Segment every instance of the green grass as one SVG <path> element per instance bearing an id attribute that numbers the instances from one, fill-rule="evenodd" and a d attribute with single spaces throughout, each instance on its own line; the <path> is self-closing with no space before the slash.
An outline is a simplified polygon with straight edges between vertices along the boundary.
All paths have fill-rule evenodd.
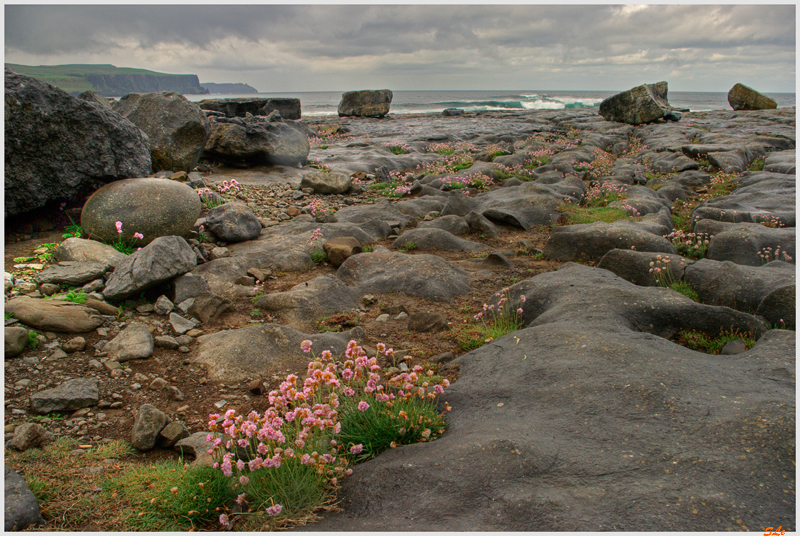
<path id="1" fill-rule="evenodd" d="M 311 257 L 312 261 L 316 264 L 320 264 L 328 261 L 328 257 L 324 250 L 318 248 L 311 253 Z"/>
<path id="2" fill-rule="evenodd" d="M 30 348 L 34 348 L 38 346 L 39 342 L 38 334 L 34 331 L 29 329 L 28 334 L 28 338 L 27 347 Z"/>
<path id="3" fill-rule="evenodd" d="M 85 303 L 88 298 L 83 289 L 77 291 L 71 290 L 65 295 L 64 300 L 67 301 L 80 304 Z"/>
<path id="4" fill-rule="evenodd" d="M 129 509 L 126 524 L 135 530 L 150 531 L 182 531 L 201 528 L 217 521 L 221 513 L 227 512 L 227 506 L 233 502 L 236 492 L 231 485 L 232 480 L 224 476 L 220 470 L 205 466 L 190 466 L 171 460 L 134 468 L 106 484 L 105 488 L 110 492 L 121 496 L 131 502 L 134 507 Z"/>
<path id="5" fill-rule="evenodd" d="M 743 340 L 748 351 L 755 344 L 756 340 L 752 334 L 744 334 L 736 330 L 721 331 L 720 335 L 716 337 L 711 335 L 694 330 L 685 329 L 678 332 L 678 343 L 691 349 L 709 354 L 718 355 L 722 347 L 728 342 L 736 340 Z"/>
<path id="6" fill-rule="evenodd" d="M 587 207 L 569 204 L 563 204 L 557 208 L 560 211 L 569 213 L 568 224 L 584 224 L 599 221 L 610 223 L 623 219 L 628 219 L 627 211 L 620 208 L 603 206 L 599 207 Z"/>
<path id="7" fill-rule="evenodd" d="M 321 333 L 326 332 L 340 332 L 349 330 L 359 325 L 359 320 L 355 315 L 345 313 L 322 318 L 316 323 L 317 331 Z"/>
<path id="8" fill-rule="evenodd" d="M 686 296 L 696 302 L 700 303 L 699 295 L 695 289 L 688 283 L 684 281 L 679 281 L 672 284 L 669 288 Z"/>
<path id="9" fill-rule="evenodd" d="M 511 322 L 495 322 L 491 324 L 476 324 L 453 331 L 456 342 L 461 350 L 468 352 L 478 348 L 491 341 L 518 330 L 518 326 Z"/>

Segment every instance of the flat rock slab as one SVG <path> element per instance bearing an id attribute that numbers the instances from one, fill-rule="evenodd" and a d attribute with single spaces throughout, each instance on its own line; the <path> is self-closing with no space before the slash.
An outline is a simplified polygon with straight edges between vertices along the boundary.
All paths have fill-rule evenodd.
<path id="1" fill-rule="evenodd" d="M 93 262 L 79 262 L 63 261 L 58 264 L 50 266 L 37 274 L 34 278 L 37 283 L 42 284 L 48 283 L 78 286 L 102 277 L 109 267 L 105 264 Z"/>
<path id="2" fill-rule="evenodd" d="M 783 260 L 789 262 L 794 262 L 796 258 L 796 231 L 795 227 L 787 228 L 770 228 L 759 224 L 749 223 L 742 223 L 733 225 L 725 226 L 723 232 L 718 232 L 711 238 L 705 258 L 721 261 L 730 261 L 741 265 L 758 266 L 773 260 Z"/>
<path id="3" fill-rule="evenodd" d="M 75 378 L 67 381 L 54 388 L 35 393 L 30 398 L 30 406 L 32 411 L 42 414 L 57 412 L 73 411 L 79 409 L 96 405 L 99 401 L 99 380 L 95 378 Z"/>
<path id="4" fill-rule="evenodd" d="M 722 530 L 795 524 L 795 505 L 784 492 L 795 488 L 795 332 L 770 330 L 753 349 L 734 356 L 714 356 L 692 351 L 649 332 L 649 324 L 668 309 L 676 328 L 687 314 L 693 318 L 686 328 L 708 316 L 722 324 L 731 310 L 699 305 L 666 289 L 637 287 L 603 270 L 570 265 L 521 283 L 511 291 L 528 295 L 533 324 L 459 357 L 460 377 L 441 397 L 451 405 L 448 431 L 436 441 L 391 449 L 354 469 L 354 474 L 342 482 L 340 513 L 325 514 L 323 520 L 300 530 L 325 531 L 385 530 L 440 531 L 653 531 Z M 745 324 L 749 315 L 736 314 Z M 650 312 L 654 302 L 662 311 Z"/>
<path id="5" fill-rule="evenodd" d="M 99 263 L 104 265 L 108 268 L 116 266 L 120 262 L 127 258 L 127 255 L 123 254 L 110 245 L 93 240 L 86 239 L 75 237 L 65 239 L 58 247 L 53 250 L 53 258 L 57 261 L 67 261 Z"/>
<path id="6" fill-rule="evenodd" d="M 653 269 L 657 267 L 665 269 L 668 265 L 673 280 L 677 282 L 683 280 L 685 267 L 695 262 L 679 255 L 664 255 L 664 254 L 621 249 L 612 249 L 603 256 L 598 263 L 596 267 L 608 270 L 620 277 L 634 284 L 641 286 L 659 286 L 657 279 L 658 274 L 654 274 Z"/>
<path id="7" fill-rule="evenodd" d="M 72 333 L 85 333 L 93 330 L 104 322 L 102 315 L 95 309 L 76 303 L 24 297 L 10 299 L 5 305 L 5 311 L 13 313 L 15 318 L 27 325 L 41 330 Z"/>
<path id="8" fill-rule="evenodd" d="M 350 286 L 357 286 L 361 294 L 376 293 L 398 293 L 407 294 L 438 302 L 447 302 L 458 296 L 471 292 L 467 272 L 454 266 L 435 255 L 422 254 L 410 255 L 392 252 L 381 246 L 376 246 L 372 253 L 356 255 L 349 258 L 339 267 L 336 276 Z"/>
<path id="9" fill-rule="evenodd" d="M 349 340 L 361 340 L 366 336 L 361 328 L 355 328 L 347 332 L 338 333 L 306 334 L 294 328 L 277 324 L 266 324 L 262 325 L 223 331 L 198 337 L 196 354 L 193 363 L 204 365 L 210 379 L 228 382 L 258 379 L 273 374 L 285 374 L 285 370 L 291 365 L 302 363 L 303 369 L 312 358 L 311 354 L 306 354 L 299 348 L 303 340 L 312 340 L 314 353 L 318 356 L 324 350 L 329 350 L 335 355 L 342 355 Z"/>
<path id="10" fill-rule="evenodd" d="M 397 249 L 411 247 L 412 243 L 414 249 L 425 250 L 448 250 L 463 251 L 472 253 L 476 253 L 488 250 L 489 247 L 479 242 L 472 242 L 456 236 L 445 230 L 431 227 L 427 228 L 424 227 L 407 230 L 393 242 L 392 247 Z"/>

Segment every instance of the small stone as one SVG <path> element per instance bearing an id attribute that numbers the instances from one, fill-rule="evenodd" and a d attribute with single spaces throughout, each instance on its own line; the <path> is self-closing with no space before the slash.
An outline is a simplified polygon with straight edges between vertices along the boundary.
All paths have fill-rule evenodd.
<path id="1" fill-rule="evenodd" d="M 194 338 L 199 336 L 203 334 L 203 331 L 199 329 L 192 329 L 185 334 L 186 336 Z M 181 343 L 185 345 L 187 343 Z M 181 340 L 185 340 L 187 339 L 183 339 Z"/>
<path id="2" fill-rule="evenodd" d="M 381 314 L 376 318 L 376 322 L 386 323 L 390 319 L 390 315 L 388 314 Z"/>
<path id="3" fill-rule="evenodd" d="M 720 350 L 720 355 L 733 355 L 741 353 L 747 350 L 745 342 L 742 340 L 733 340 L 726 343 Z"/>
<path id="4" fill-rule="evenodd" d="M 264 390 L 264 384 L 262 380 L 256 379 L 251 382 L 248 386 L 248 390 L 256 394 L 263 394 Z"/>
<path id="5" fill-rule="evenodd" d="M 222 409 L 226 404 L 227 406 L 227 401 L 225 400 L 221 400 L 213 404 L 218 409 Z"/>
<path id="6" fill-rule="evenodd" d="M 170 399 L 178 401 L 183 401 L 185 398 L 183 394 L 178 387 L 171 385 L 167 387 L 167 392 Z"/>
<path id="7" fill-rule="evenodd" d="M 136 307 L 137 312 L 144 314 L 148 313 L 152 313 L 154 310 L 154 306 L 155 305 L 147 303 L 149 304 L 144 304 Z"/>
<path id="8" fill-rule="evenodd" d="M 168 384 L 168 382 L 162 378 L 161 379 L 160 377 L 155 379 L 150 383 L 149 388 L 151 390 L 157 391 L 159 390 L 163 390 Z"/>
<path id="9" fill-rule="evenodd" d="M 91 359 L 88 364 L 94 368 L 98 369 L 102 369 L 104 365 L 95 359 Z"/>
<path id="10" fill-rule="evenodd" d="M 46 359 L 51 360 L 59 360 L 67 357 L 67 355 L 64 351 L 60 349 L 57 349 Z"/>
<path id="11" fill-rule="evenodd" d="M 83 351 L 86 347 L 86 340 L 82 337 L 75 337 L 65 342 L 62 346 L 62 349 L 67 353 L 72 353 L 78 351 Z"/>
<path id="12" fill-rule="evenodd" d="M 136 390 L 137 390 L 141 389 L 141 385 L 138 383 L 135 383 L 131 384 L 131 389 Z"/>
<path id="13" fill-rule="evenodd" d="M 122 370 L 122 366 L 118 361 L 108 360 L 103 363 L 106 368 L 112 371 L 117 370 Z"/>

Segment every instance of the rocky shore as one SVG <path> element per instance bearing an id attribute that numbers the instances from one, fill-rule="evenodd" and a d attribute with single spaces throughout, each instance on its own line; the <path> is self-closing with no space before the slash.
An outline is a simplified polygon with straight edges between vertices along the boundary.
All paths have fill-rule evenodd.
<path id="1" fill-rule="evenodd" d="M 636 530 L 761 530 L 769 526 L 795 527 L 795 109 L 687 113 L 637 126 L 605 119 L 594 110 L 499 112 L 319 119 L 275 123 L 307 138 L 306 159 L 234 166 L 229 158 L 207 159 L 191 172 L 162 171 L 152 176 L 193 191 L 192 204 L 180 193 L 160 195 L 155 211 L 173 210 L 193 221 L 183 236 L 148 236 L 129 258 L 94 240 L 61 237 L 62 229 L 36 220 L 6 236 L 5 432 L 7 449 L 29 449 L 60 435 L 94 446 L 121 437 L 151 456 L 177 456 L 176 443 L 202 463 L 208 413 L 228 409 L 264 411 L 266 396 L 289 372 L 302 374 L 309 359 L 299 347 L 304 338 L 340 354 L 351 338 L 370 348 L 383 341 L 407 360 L 380 363 L 390 371 L 428 362 L 453 383 L 439 401 L 451 405 L 446 433 L 436 441 L 394 448 L 359 466 L 342 482 L 340 512 L 328 513 L 304 530 L 536 530 L 559 531 Z M 497 292 L 521 307 L 521 330 L 464 348 L 485 304 L 497 303 Z M 721 356 L 687 347 L 688 333 L 734 335 Z M 152 219 L 145 202 L 124 221 L 125 241 Z M 124 199 L 154 199 L 154 184 L 138 181 Z M 655 266 L 696 292 L 695 300 L 665 285 Z M 88 297 L 83 304 L 66 301 L 68 286 Z M 110 207 L 115 197 L 97 192 L 96 204 Z M 297 157 L 297 143 L 283 153 Z"/>

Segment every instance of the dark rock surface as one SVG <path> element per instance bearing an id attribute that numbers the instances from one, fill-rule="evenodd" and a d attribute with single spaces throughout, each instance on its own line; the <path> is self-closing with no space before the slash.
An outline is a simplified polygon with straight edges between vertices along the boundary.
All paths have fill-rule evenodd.
<path id="1" fill-rule="evenodd" d="M 145 94 L 131 93 L 122 98 L 113 105 L 113 109 L 129 120 L 149 136 L 153 170 L 191 171 L 198 162 L 209 134 L 209 122 L 199 106 L 178 93 L 165 91 Z"/>
<path id="2" fill-rule="evenodd" d="M 667 82 L 662 81 L 655 84 L 646 84 L 636 87 L 603 100 L 600 105 L 599 112 L 606 120 L 622 122 L 634 125 L 652 122 L 665 117 L 672 116 L 676 113 L 669 104 L 667 98 L 668 87 Z"/>
<path id="3" fill-rule="evenodd" d="M 777 108 L 777 103 L 772 99 L 763 95 L 751 88 L 740 83 L 737 83 L 729 90 L 727 98 L 729 103 L 734 110 L 749 110 L 772 109 Z"/>
<path id="4" fill-rule="evenodd" d="M 386 115 L 389 111 L 393 95 L 389 89 L 382 90 L 374 90 L 352 91 L 343 93 L 338 108 L 338 112 L 339 116 L 375 117 L 381 117 Z"/>
<path id="5" fill-rule="evenodd" d="M 224 113 L 228 117 L 239 117 L 244 118 L 247 114 L 267 116 L 275 110 L 279 111 L 282 118 L 292 120 L 299 120 L 301 116 L 301 101 L 296 98 L 226 98 L 222 99 L 211 99 L 203 100 L 198 103 L 203 110 L 210 110 Z"/>
<path id="6" fill-rule="evenodd" d="M 4 528 L 5 532 L 21 531 L 31 526 L 44 524 L 36 498 L 18 473 L 6 465 L 4 469 Z"/>
<path id="7" fill-rule="evenodd" d="M 306 161 L 310 148 L 308 140 L 305 134 L 285 123 L 272 123 L 261 117 L 249 117 L 244 119 L 236 118 L 232 119 L 210 118 L 211 131 L 205 146 L 205 156 L 213 160 L 220 160 L 235 166 L 244 167 L 266 164 L 296 166 Z"/>
<path id="8" fill-rule="evenodd" d="M 5 216 L 16 216 L 44 206 L 51 202 L 74 199 L 85 189 L 123 178 L 147 176 L 151 169 L 149 140 L 145 134 L 131 122 L 106 107 L 70 96 L 66 92 L 37 80 L 5 69 Z M 53 144 L 48 140 L 60 140 Z"/>
<path id="9" fill-rule="evenodd" d="M 680 327 L 742 326 L 761 331 L 757 318 L 723 308 L 700 305 L 664 289 L 636 287 L 603 270 L 567 265 L 561 269 L 518 284 L 511 296 L 524 292 L 535 307 L 525 316 L 530 326 L 458 358 L 462 376 L 442 396 L 452 407 L 449 430 L 438 441 L 393 449 L 354 469 L 354 475 L 342 483 L 342 513 L 325 515 L 323 520 L 303 530 L 378 530 L 389 525 L 398 530 L 570 530 L 692 530 L 699 525 L 721 529 L 792 523 L 794 506 L 785 503 L 784 480 L 762 479 L 764 474 L 794 475 L 794 405 L 794 388 L 794 332 L 770 331 L 751 351 L 722 358 L 692 351 L 659 337 Z M 752 422 L 770 422 L 769 438 Z"/>

